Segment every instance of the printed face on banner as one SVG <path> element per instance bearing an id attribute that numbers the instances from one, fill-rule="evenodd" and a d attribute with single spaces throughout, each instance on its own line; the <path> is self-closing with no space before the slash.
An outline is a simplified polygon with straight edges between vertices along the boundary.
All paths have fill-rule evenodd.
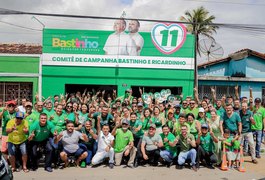
<path id="1" fill-rule="evenodd" d="M 159 51 L 165 54 L 171 54 L 175 52 L 182 47 L 186 39 L 186 29 L 183 25 L 179 24 L 174 24 L 158 23 L 152 28 L 151 33 L 152 41 L 153 43 Z"/>

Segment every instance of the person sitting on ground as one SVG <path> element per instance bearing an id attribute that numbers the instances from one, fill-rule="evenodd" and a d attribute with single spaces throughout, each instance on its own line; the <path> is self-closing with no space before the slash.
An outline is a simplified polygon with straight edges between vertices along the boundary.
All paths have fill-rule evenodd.
<path id="1" fill-rule="evenodd" d="M 80 139 L 86 142 L 88 142 L 88 138 L 87 135 L 78 131 L 74 130 L 74 123 L 70 121 L 68 121 L 66 126 L 66 130 L 62 131 L 55 139 L 55 144 L 56 144 L 60 141 L 61 141 L 63 146 L 63 150 L 60 154 L 60 156 L 62 160 L 64 163 L 64 167 L 68 167 L 69 163 L 69 161 L 68 157 L 71 156 L 75 156 L 76 160 L 75 162 L 78 167 L 80 163 L 80 162 L 86 158 L 87 157 L 87 153 L 84 149 L 80 148 L 78 143 Z"/>
<path id="2" fill-rule="evenodd" d="M 129 160 L 127 164 L 128 167 L 133 168 L 133 164 L 135 159 L 137 149 L 134 146 L 134 140 L 132 132 L 128 129 L 130 123 L 128 119 L 123 119 L 122 122 L 122 128 L 117 128 L 120 126 L 118 122 L 112 132 L 112 135 L 116 137 L 115 146 L 114 145 L 115 157 L 115 165 L 118 166 L 120 165 L 123 157 L 125 157 L 130 156 Z"/>
<path id="3" fill-rule="evenodd" d="M 214 142 L 217 143 L 218 143 L 218 139 L 211 130 L 209 133 L 209 126 L 206 124 L 202 124 L 201 128 L 201 132 L 199 133 L 198 134 L 196 138 L 197 150 L 197 168 L 199 168 L 199 165 L 200 161 L 203 162 L 205 162 L 207 167 L 211 169 L 215 168 L 212 166 L 217 163 L 217 158 L 215 154 L 214 153 Z"/>

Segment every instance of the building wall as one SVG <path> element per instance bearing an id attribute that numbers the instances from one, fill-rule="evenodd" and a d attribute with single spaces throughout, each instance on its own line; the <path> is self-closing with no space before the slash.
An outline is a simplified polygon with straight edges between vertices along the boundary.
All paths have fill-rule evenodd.
<path id="1" fill-rule="evenodd" d="M 0 75 L 0 82 L 29 82 L 33 83 L 33 87 L 32 92 L 34 95 L 38 90 L 38 77 L 30 77 L 30 75 L 26 77 L 22 77 L 19 73 L 36 74 L 36 76 L 39 72 L 39 59 L 38 55 L 34 56 L 23 55 L 15 56 L 8 56 L 4 54 L 0 56 L 0 73 L 2 73 L 2 75 Z M 9 73 L 9 76 L 5 75 L 5 73 Z"/>
<path id="2" fill-rule="evenodd" d="M 226 86 L 236 86 L 236 85 L 240 86 L 241 91 L 239 92 L 241 97 L 243 97 L 245 96 L 249 98 L 249 88 L 252 88 L 254 98 L 259 97 L 261 98 L 262 96 L 262 88 L 263 86 L 264 88 L 265 84 L 264 82 L 257 82 L 233 81 L 223 81 L 205 80 L 199 80 L 199 85 L 208 85 L 213 86 L 211 85 Z"/>
<path id="3" fill-rule="evenodd" d="M 229 73 L 228 72 L 229 63 L 225 62 L 223 63 L 217 64 L 210 66 L 205 67 L 207 68 L 202 67 L 198 69 L 198 75 L 213 76 L 224 76 Z"/>
<path id="4" fill-rule="evenodd" d="M 259 78 L 263 78 L 263 81 L 265 81 L 265 60 L 263 60 L 259 58 L 252 56 L 251 56 L 246 63 L 246 69 L 247 77 Z"/>
<path id="5" fill-rule="evenodd" d="M 130 68 L 114 68 L 92 67 L 77 67 L 55 66 L 43 66 L 43 78 L 42 82 L 43 88 L 43 94 L 45 97 L 54 94 L 65 93 L 65 84 L 83 84 L 106 85 L 118 85 L 118 96 L 123 95 L 124 91 L 132 86 L 152 86 L 183 87 L 183 95 L 192 95 L 193 89 L 193 80 L 194 72 L 191 70 L 184 70 L 162 69 L 152 69 Z M 128 86 L 124 86 L 125 83 Z"/>

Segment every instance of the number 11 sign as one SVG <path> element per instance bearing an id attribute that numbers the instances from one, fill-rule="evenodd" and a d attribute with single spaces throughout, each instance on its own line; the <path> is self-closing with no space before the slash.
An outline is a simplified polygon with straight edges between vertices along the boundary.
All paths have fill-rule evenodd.
<path id="1" fill-rule="evenodd" d="M 175 24 L 158 23 L 152 28 L 151 35 L 153 43 L 159 51 L 165 54 L 171 54 L 177 51 L 184 43 L 186 39 L 186 28 L 181 24 Z"/>

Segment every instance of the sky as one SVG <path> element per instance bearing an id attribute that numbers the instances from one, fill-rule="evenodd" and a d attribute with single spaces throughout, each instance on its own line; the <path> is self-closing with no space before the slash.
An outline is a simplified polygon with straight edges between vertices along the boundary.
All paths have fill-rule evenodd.
<path id="1" fill-rule="evenodd" d="M 248 48 L 265 54 L 265 0 L 55 0 L 0 0 L 0 8 L 29 12 L 76 15 L 113 17 L 120 17 L 125 11 L 126 15 L 125 18 L 149 19 L 173 21 L 178 21 L 185 11 L 194 9 L 200 6 L 204 6 L 210 13 L 216 17 L 214 23 L 238 24 L 255 25 L 262 25 L 261 31 L 257 32 L 220 27 L 214 37 L 217 43 L 223 48 L 224 52 L 222 57 L 226 57 L 230 54 L 239 50 Z M 46 28 L 85 29 L 89 29 L 112 30 L 113 20 L 104 20 L 82 19 L 38 16 L 26 15 L 0 15 L 0 43 L 27 43 L 42 44 L 42 35 L 43 23 Z M 154 23 L 148 22 L 141 22 L 141 31 L 149 31 Z M 200 63 L 207 61 L 207 57 L 202 55 L 199 62 Z M 23 28 L 23 27 L 30 28 L 31 30 Z"/>

